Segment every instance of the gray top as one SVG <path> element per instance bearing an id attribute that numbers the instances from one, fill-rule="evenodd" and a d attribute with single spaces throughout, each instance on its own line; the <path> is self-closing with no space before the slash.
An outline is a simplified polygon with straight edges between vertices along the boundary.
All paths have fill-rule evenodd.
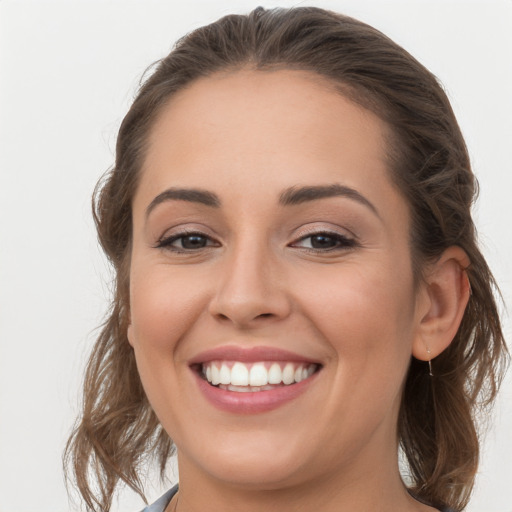
<path id="1" fill-rule="evenodd" d="M 164 512 L 166 508 L 175 494 L 177 493 L 178 489 L 178 484 L 177 484 L 168 491 L 152 504 L 145 508 L 140 512 Z M 439 512 L 456 512 L 451 509 L 447 508 L 441 508 Z"/>
<path id="2" fill-rule="evenodd" d="M 164 512 L 166 508 L 170 502 L 173 496 L 177 493 L 178 489 L 178 485 L 175 485 L 163 495 L 153 503 L 142 510 L 141 512 Z"/>

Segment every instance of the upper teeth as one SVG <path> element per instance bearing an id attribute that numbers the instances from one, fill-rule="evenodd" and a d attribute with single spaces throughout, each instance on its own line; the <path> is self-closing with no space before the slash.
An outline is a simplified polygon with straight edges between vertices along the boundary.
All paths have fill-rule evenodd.
<path id="1" fill-rule="evenodd" d="M 202 373 L 211 384 L 216 385 L 253 386 L 277 385 L 282 383 L 288 385 L 302 381 L 312 375 L 316 369 L 316 365 L 307 363 L 281 362 L 264 362 L 248 363 L 228 361 L 211 361 L 202 365 Z"/>

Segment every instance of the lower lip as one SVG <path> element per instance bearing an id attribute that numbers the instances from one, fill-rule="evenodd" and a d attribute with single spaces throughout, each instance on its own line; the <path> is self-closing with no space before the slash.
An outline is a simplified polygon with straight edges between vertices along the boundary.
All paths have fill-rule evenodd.
<path id="1" fill-rule="evenodd" d="M 225 390 L 211 385 L 194 371 L 200 390 L 208 401 L 217 408 L 227 412 L 238 414 L 253 414 L 265 412 L 273 410 L 293 400 L 306 391 L 316 378 L 318 371 L 309 377 L 301 382 L 290 385 L 282 386 L 266 391 L 248 392 L 237 392 Z"/>

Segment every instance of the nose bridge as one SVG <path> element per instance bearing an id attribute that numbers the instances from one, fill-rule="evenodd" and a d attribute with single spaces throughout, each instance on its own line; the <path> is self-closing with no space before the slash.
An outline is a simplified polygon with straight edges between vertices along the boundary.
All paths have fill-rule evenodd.
<path id="1" fill-rule="evenodd" d="M 290 305 L 279 269 L 278 259 L 273 253 L 268 243 L 248 234 L 227 249 L 227 254 L 219 271 L 216 294 L 211 303 L 211 313 L 218 318 L 230 320 L 239 326 L 247 327 L 253 323 L 265 320 L 283 318 L 289 314 Z"/>

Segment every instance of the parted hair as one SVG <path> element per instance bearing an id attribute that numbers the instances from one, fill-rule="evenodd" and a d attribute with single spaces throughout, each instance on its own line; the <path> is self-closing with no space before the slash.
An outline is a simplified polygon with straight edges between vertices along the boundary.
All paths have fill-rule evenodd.
<path id="1" fill-rule="evenodd" d="M 451 345 L 432 361 L 433 376 L 429 375 L 427 363 L 412 358 L 405 382 L 397 427 L 398 440 L 405 460 L 410 492 L 423 502 L 460 511 L 468 504 L 479 460 L 479 435 L 476 418 L 492 404 L 505 370 L 507 355 L 495 297 L 499 291 L 478 245 L 470 209 L 478 191 L 466 146 L 445 91 L 434 75 L 397 44 L 377 30 L 357 20 L 319 8 L 305 7 L 288 9 L 256 9 L 247 15 L 230 15 L 194 31 L 179 40 L 170 53 L 151 68 L 122 123 L 117 138 L 115 164 L 98 183 L 93 198 L 93 212 L 101 244 L 115 272 L 112 304 L 89 359 L 84 379 L 82 410 L 66 447 L 64 462 L 69 479 L 75 483 L 89 511 L 109 511 L 117 485 L 122 481 L 144 498 L 142 471 L 149 459 L 159 464 L 162 476 L 174 448 L 147 400 L 136 367 L 134 353 L 126 338 L 129 319 L 129 271 L 132 235 L 132 205 L 148 143 L 148 136 L 159 113 L 174 94 L 198 79 L 221 71 L 294 69 L 313 72 L 336 86 L 340 93 L 379 116 L 389 126 L 388 161 L 390 175 L 408 203 L 411 214 L 411 250 L 416 279 L 421 279 L 422 269 L 451 246 L 460 246 L 471 260 L 467 272 L 472 291 L 462 322 Z"/>

